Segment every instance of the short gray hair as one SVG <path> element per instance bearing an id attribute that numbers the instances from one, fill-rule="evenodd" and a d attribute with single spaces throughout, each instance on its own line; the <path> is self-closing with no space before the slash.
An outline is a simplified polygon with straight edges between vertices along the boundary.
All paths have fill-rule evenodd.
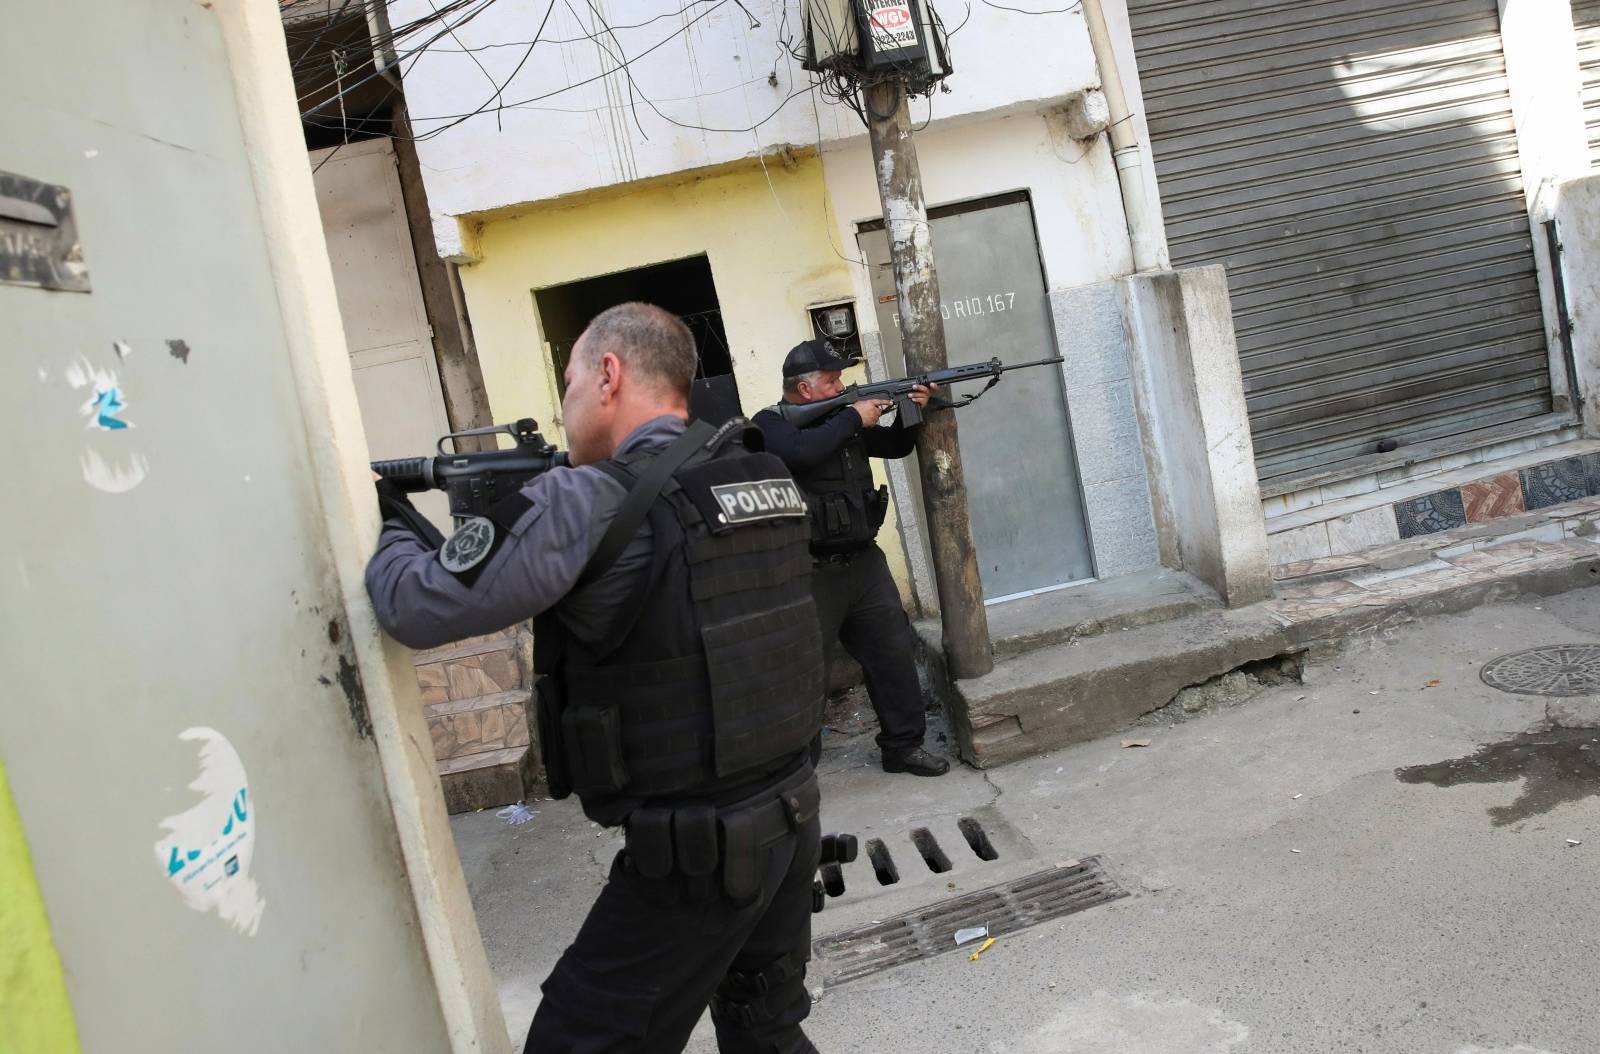
<path id="1" fill-rule="evenodd" d="M 794 394 L 798 392 L 799 386 L 803 383 L 809 382 L 815 386 L 823 371 L 812 371 L 805 373 L 783 378 L 782 389 L 785 394 Z"/>
<path id="2" fill-rule="evenodd" d="M 591 368 L 597 367 L 602 356 L 609 352 L 640 375 L 657 381 L 664 390 L 687 399 L 698 367 L 698 358 L 694 336 L 680 318 L 659 307 L 641 302 L 628 302 L 610 308 L 595 317 L 586 328 L 585 356 Z"/>

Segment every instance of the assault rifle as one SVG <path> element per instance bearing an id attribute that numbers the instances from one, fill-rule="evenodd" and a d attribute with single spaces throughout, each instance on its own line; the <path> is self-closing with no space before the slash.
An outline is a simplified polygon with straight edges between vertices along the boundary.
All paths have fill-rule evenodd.
<path id="1" fill-rule="evenodd" d="M 942 402 L 930 405 L 928 409 L 952 409 L 967 406 L 995 386 L 1006 371 L 1064 362 L 1060 356 L 1011 366 L 1004 365 L 997 357 L 985 362 L 947 368 L 880 382 L 851 385 L 838 395 L 827 399 L 801 404 L 780 402 L 775 409 L 785 420 L 800 428 L 809 426 L 831 415 L 835 411 L 863 399 L 893 400 L 902 425 L 912 427 L 923 423 L 923 412 L 910 397 L 913 386 L 934 384 L 947 385 L 987 378 L 988 382 L 983 389 L 957 402 Z"/>
<path id="2" fill-rule="evenodd" d="M 407 494 L 435 489 L 447 492 L 452 517 L 458 522 L 467 518 L 484 515 L 494 502 L 518 491 L 528 480 L 550 469 L 568 464 L 568 455 L 543 439 L 533 418 L 523 418 L 512 424 L 495 425 L 446 434 L 437 443 L 438 456 L 403 458 L 371 462 L 372 470 Z M 445 443 L 463 438 L 502 434 L 511 435 L 516 442 L 513 448 L 471 452 L 445 452 Z"/>

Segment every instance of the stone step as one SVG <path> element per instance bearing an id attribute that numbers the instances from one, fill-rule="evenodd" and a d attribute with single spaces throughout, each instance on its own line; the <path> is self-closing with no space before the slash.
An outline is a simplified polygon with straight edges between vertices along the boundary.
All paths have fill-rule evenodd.
<path id="1" fill-rule="evenodd" d="M 1335 645 L 1349 635 L 1425 616 L 1451 613 L 1525 593 L 1548 595 L 1600 582 L 1600 544 L 1575 536 L 1563 540 L 1505 539 L 1404 568 L 1294 586 L 1281 586 L 1275 600 L 1238 609 L 1196 611 L 1168 621 L 1041 648 L 1000 664 L 984 677 L 950 682 L 931 664 L 936 689 L 957 705 L 947 705 L 962 756 L 980 768 L 1108 734 L 1169 703 L 1185 687 L 1201 684 L 1247 664 Z"/>
<path id="2" fill-rule="evenodd" d="M 1191 575 L 1168 569 L 1158 569 L 1059 589 L 997 604 L 987 609 L 990 636 L 997 663 L 1034 650 L 1132 628 L 1159 623 L 1221 606 L 1216 594 Z M 940 624 L 937 618 L 919 619 L 914 626 L 926 650 L 936 653 L 940 650 Z"/>
<path id="3" fill-rule="evenodd" d="M 414 662 L 423 703 L 429 705 L 453 701 L 467 700 L 532 686 L 524 662 L 524 644 L 517 636 L 480 638 L 451 647 L 418 654 Z"/>
<path id="4" fill-rule="evenodd" d="M 1275 563 L 1280 565 L 1333 558 L 1426 535 L 1473 525 L 1491 530 L 1498 519 L 1540 510 L 1554 505 L 1600 495 L 1600 439 L 1575 439 L 1419 477 L 1382 482 L 1381 475 L 1323 488 L 1317 493 L 1287 495 L 1266 501 L 1266 525 Z M 1359 484 L 1367 489 L 1345 495 L 1344 488 Z"/>
<path id="5" fill-rule="evenodd" d="M 515 747 L 526 747 L 530 741 L 526 715 L 531 693 L 526 689 L 515 689 L 467 699 L 446 700 L 425 705 L 424 710 L 436 758 L 441 762 L 462 756 Z"/>
<path id="6" fill-rule="evenodd" d="M 1292 562 L 1275 566 L 1271 572 L 1280 589 L 1376 571 L 1391 571 L 1517 540 L 1552 541 L 1600 536 L 1600 498 L 1586 498 L 1523 513 L 1505 516 L 1444 531 L 1422 535 L 1345 555 Z"/>
<path id="7" fill-rule="evenodd" d="M 522 799 L 523 795 L 518 769 L 528 746 L 519 746 L 459 756 L 440 763 L 438 769 L 448 813 L 454 814 L 501 807 Z"/>

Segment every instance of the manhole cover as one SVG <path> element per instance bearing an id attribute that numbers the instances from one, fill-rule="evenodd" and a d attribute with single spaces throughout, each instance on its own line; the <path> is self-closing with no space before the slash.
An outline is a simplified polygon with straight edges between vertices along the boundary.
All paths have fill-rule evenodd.
<path id="1" fill-rule="evenodd" d="M 1508 693 L 1547 696 L 1572 696 L 1600 694 L 1600 645 L 1587 644 L 1540 647 L 1504 656 L 1485 664 L 1480 673 L 1482 681 L 1492 687 Z"/>
<path id="2" fill-rule="evenodd" d="M 953 937 L 958 930 L 983 925 L 996 937 L 1127 896 L 1103 871 L 1098 856 L 1090 858 L 958 897 L 931 907 L 911 911 L 868 926 L 822 938 L 813 944 L 814 958 L 825 985 L 838 985 L 899 965 L 958 949 Z M 963 947 L 968 951 L 978 945 L 974 943 Z"/>

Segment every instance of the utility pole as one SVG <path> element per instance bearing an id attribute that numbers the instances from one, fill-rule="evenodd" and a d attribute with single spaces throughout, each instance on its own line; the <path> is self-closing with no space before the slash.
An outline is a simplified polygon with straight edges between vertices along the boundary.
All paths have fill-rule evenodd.
<path id="1" fill-rule="evenodd" d="M 862 86 L 876 174 L 893 264 L 902 344 L 908 375 L 948 366 L 938 281 L 904 79 L 888 75 Z M 968 511 L 955 413 L 947 411 L 928 414 L 918 433 L 916 446 L 941 617 L 943 644 L 951 677 L 971 679 L 993 669 L 993 657 Z"/>

